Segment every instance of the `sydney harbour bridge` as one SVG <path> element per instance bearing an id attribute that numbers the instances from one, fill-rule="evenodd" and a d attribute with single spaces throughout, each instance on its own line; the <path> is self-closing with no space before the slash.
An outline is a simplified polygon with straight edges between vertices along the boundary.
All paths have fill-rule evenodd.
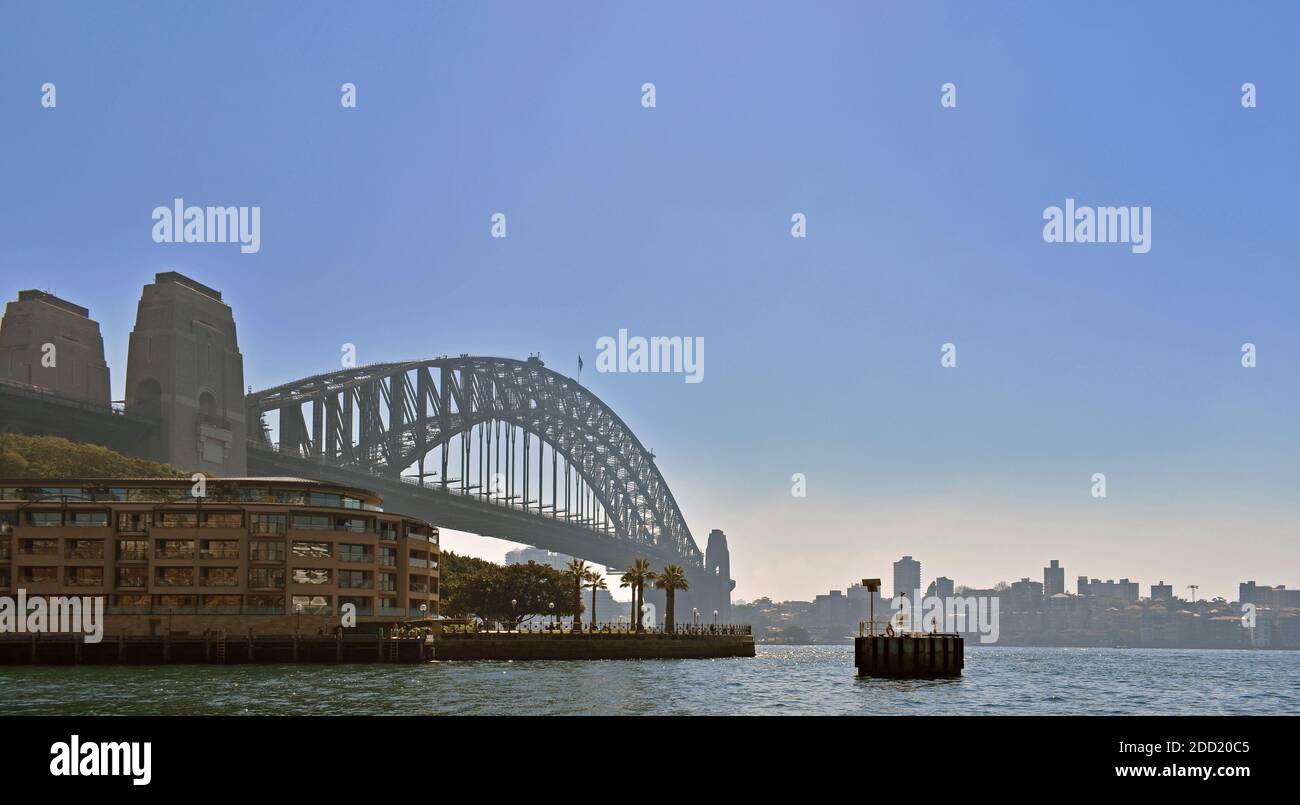
<path id="1" fill-rule="evenodd" d="M 128 358 L 126 401 L 115 408 L 95 385 L 97 370 L 108 380 L 97 327 L 85 309 L 40 292 L 25 291 L 8 308 L 0 333 L 0 420 L 6 430 L 63 435 L 214 475 L 294 476 L 352 485 L 380 492 L 388 509 L 423 518 L 438 526 L 535 546 L 617 569 L 642 556 L 657 568 L 676 563 L 686 570 L 691 592 L 678 595 L 678 619 L 689 620 L 694 608 L 707 618 L 729 616 L 732 583 L 726 537 L 715 529 L 702 552 L 652 454 L 613 410 L 577 381 L 547 368 L 539 358 L 519 359 L 465 355 L 343 368 L 257 391 L 243 389 L 243 358 L 236 343 L 233 314 L 216 290 L 169 271 L 144 288 Z M 73 374 L 34 371 L 40 347 L 63 336 L 91 349 L 72 353 Z M 87 363 L 77 375 L 75 360 Z"/>

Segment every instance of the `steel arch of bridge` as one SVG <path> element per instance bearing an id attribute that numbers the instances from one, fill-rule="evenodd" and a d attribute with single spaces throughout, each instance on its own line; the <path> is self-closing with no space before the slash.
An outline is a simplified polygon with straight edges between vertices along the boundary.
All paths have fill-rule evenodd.
<path id="1" fill-rule="evenodd" d="M 279 414 L 279 452 L 320 463 L 397 478 L 414 464 L 424 485 L 424 458 L 436 449 L 443 463 L 438 487 L 448 488 L 448 448 L 454 438 L 468 451 L 476 426 L 482 440 L 490 437 L 487 429 L 515 427 L 551 448 L 553 466 L 558 453 L 583 482 L 602 509 L 599 518 L 585 518 L 578 524 L 633 547 L 669 554 L 688 567 L 702 567 L 703 558 L 673 496 L 649 452 L 614 411 L 578 382 L 546 368 L 538 358 L 520 359 L 462 356 L 407 362 L 375 364 L 319 375 L 247 395 L 250 438 L 272 447 L 267 431 L 254 426 L 267 414 Z M 511 506 L 509 495 L 503 503 L 480 490 L 483 501 Z M 525 511 L 529 503 L 527 480 L 522 495 Z M 537 514 L 545 508 L 539 493 Z"/>

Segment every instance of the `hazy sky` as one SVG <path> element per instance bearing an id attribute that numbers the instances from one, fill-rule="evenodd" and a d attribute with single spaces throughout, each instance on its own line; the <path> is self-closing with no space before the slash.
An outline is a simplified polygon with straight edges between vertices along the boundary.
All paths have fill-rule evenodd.
<path id="1" fill-rule="evenodd" d="M 1295 192 L 1300 174 L 1300 12 L 1294 4 L 1201 5 L 1171 14 L 1157 3 L 1015 4 L 1003 18 L 970 3 L 430 3 L 3 4 L 0 13 L 0 296 L 41 287 L 88 306 L 103 328 L 117 397 L 139 290 L 159 270 L 178 270 L 222 290 L 236 313 L 248 382 L 258 388 L 337 367 L 342 343 L 356 343 L 362 362 L 462 353 L 541 357 L 566 375 L 584 354 L 583 382 L 623 417 L 657 458 L 702 548 L 711 527 L 728 532 L 738 597 L 807 598 L 917 556 L 926 581 L 941 573 L 973 587 L 1030 576 L 1057 557 L 1068 575 L 1158 581 L 1234 598 L 1238 581 L 1300 584 L 1300 334 Z M 261 205 L 261 252 L 245 256 L 235 245 L 153 244 L 151 210 L 178 197 L 197 205 Z M 623 328 L 640 335 L 704 337 L 706 377 L 594 373 L 594 342 Z M 1044 243 L 1042 211 L 1070 198 L 1085 206 L 1151 206 L 1153 247 Z M 454 534 L 444 544 L 499 559 L 505 544 Z M 341 83 L 357 85 L 358 109 L 340 108 Z M 507 214 L 508 238 L 490 238 L 492 213 Z M 42 83 L 57 84 L 57 108 L 40 107 Z M 1258 367 L 1241 367 L 1241 344 L 1257 344 Z M 1257 85 L 1258 108 L 1242 108 L 1242 83 Z M 943 83 L 957 85 L 957 108 L 940 107 Z M 790 237 L 793 213 L 807 215 L 807 238 Z M 957 367 L 939 366 L 943 343 L 957 345 Z M 791 497 L 792 474 L 807 475 L 807 498 Z M 1091 497 L 1095 472 L 1107 474 L 1107 498 Z M 641 107 L 643 83 L 655 83 L 657 108 Z"/>

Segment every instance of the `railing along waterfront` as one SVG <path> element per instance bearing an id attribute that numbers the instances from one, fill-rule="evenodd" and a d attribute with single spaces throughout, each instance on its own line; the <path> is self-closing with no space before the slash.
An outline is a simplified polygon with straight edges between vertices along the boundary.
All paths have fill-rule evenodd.
<path id="1" fill-rule="evenodd" d="M 444 626 L 442 632 L 443 639 L 458 639 L 494 638 L 509 639 L 525 636 L 543 635 L 561 637 L 640 637 L 644 636 L 661 637 L 672 639 L 714 636 L 752 636 L 751 624 L 722 624 L 676 625 L 670 630 L 663 627 L 644 627 L 639 631 L 625 623 L 598 623 L 594 627 L 587 623 L 578 628 L 561 624 L 523 625 L 510 630 L 491 629 L 481 624 L 455 625 Z"/>

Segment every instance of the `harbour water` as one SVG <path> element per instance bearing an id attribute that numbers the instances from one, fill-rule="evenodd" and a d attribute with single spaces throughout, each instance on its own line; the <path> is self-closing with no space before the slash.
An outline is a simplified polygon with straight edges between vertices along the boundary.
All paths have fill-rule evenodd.
<path id="1" fill-rule="evenodd" d="M 856 677 L 851 646 L 761 646 L 753 659 L 514 662 L 439 662 L 414 665 L 299 665 L 100 667 L 2 667 L 0 677 L 7 714 L 264 714 L 461 714 L 658 714 L 1300 714 L 1300 652 L 1062 648 L 972 647 L 967 652 L 965 673 L 961 679 L 897 680 Z"/>

